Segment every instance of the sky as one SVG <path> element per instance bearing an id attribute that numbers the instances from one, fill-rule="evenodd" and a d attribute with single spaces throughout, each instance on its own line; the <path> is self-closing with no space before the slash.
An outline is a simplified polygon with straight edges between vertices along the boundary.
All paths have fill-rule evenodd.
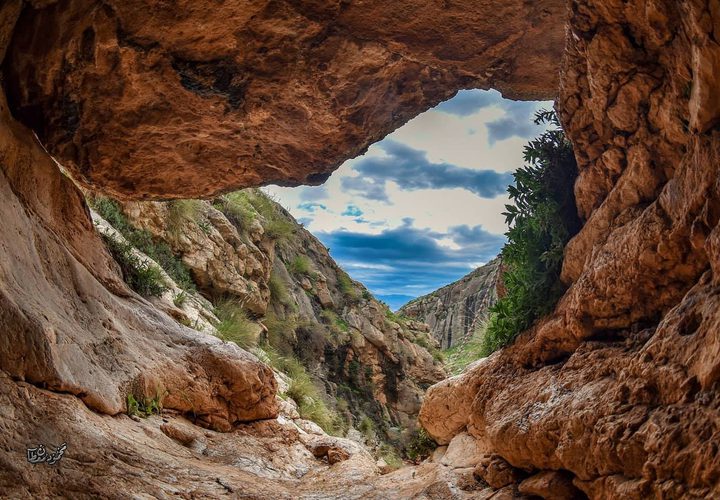
<path id="1" fill-rule="evenodd" d="M 552 102 L 520 102 L 503 99 L 497 91 L 464 90 L 451 99 L 420 115 L 375 144 L 362 156 L 346 161 L 323 186 L 286 187 L 270 186 L 263 188 L 328 247 L 333 258 L 356 280 L 360 281 L 378 298 L 395 310 L 414 298 L 431 292 L 460 278 L 497 255 L 505 242 L 504 206 L 508 201 L 506 190 L 512 179 L 512 172 L 522 165 L 522 154 L 525 144 L 544 129 L 532 122 L 535 110 L 552 108 Z"/>

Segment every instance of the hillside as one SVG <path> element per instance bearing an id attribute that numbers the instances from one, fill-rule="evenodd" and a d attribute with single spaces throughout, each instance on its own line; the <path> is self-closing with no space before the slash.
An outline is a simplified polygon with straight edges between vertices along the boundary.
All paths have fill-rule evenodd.
<path id="1" fill-rule="evenodd" d="M 110 228 L 103 224 L 104 235 L 114 226 L 152 256 L 160 256 L 159 247 L 171 250 L 150 264 L 177 276 L 171 287 L 152 301 L 184 325 L 238 344 L 271 364 L 280 376 L 282 406 L 292 405 L 301 417 L 314 421 L 330 434 L 349 436 L 395 463 L 418 438 L 416 422 L 424 390 L 446 376 L 442 364 L 431 355 L 436 350 L 425 326 L 400 320 L 358 283 L 353 281 L 331 258 L 326 248 L 287 212 L 259 190 L 249 189 L 208 201 L 140 202 L 119 203 L 99 196 L 90 201 L 101 217 L 106 216 Z M 169 282 L 167 273 L 159 281 Z"/>
<path id="2" fill-rule="evenodd" d="M 468 340 L 482 321 L 487 318 L 489 309 L 497 299 L 497 290 L 500 268 L 500 259 L 496 259 L 476 269 L 462 278 L 431 293 L 411 301 L 397 311 L 401 315 L 428 324 L 432 335 L 441 345 L 442 349 L 448 349 Z"/>

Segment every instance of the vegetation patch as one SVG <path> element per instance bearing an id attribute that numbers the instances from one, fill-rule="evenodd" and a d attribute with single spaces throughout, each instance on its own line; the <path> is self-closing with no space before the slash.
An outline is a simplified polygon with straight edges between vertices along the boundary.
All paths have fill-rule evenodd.
<path id="1" fill-rule="evenodd" d="M 128 243 L 158 263 L 180 288 L 190 291 L 195 291 L 195 284 L 188 269 L 165 242 L 157 240 L 147 231 L 138 229 L 133 226 L 122 212 L 117 202 L 105 197 L 98 196 L 91 200 L 91 204 L 95 211 L 124 236 Z"/>
<path id="2" fill-rule="evenodd" d="M 248 228 L 255 219 L 256 213 L 249 201 L 245 191 L 239 191 L 227 194 L 219 198 L 213 202 L 213 206 L 224 214 L 235 226 L 240 227 Z"/>
<path id="3" fill-rule="evenodd" d="M 175 236 L 181 234 L 183 225 L 189 222 L 196 223 L 200 223 L 203 212 L 203 203 L 199 200 L 186 199 L 188 200 L 175 200 L 168 203 L 167 207 L 166 228 L 169 233 Z"/>
<path id="4" fill-rule="evenodd" d="M 303 255 L 297 255 L 292 261 L 289 268 L 290 272 L 298 276 L 309 276 L 311 271 L 311 264 L 310 260 L 307 256 Z"/>
<path id="5" fill-rule="evenodd" d="M 347 429 L 347 425 L 337 412 L 330 408 L 322 396 L 320 391 L 301 362 L 292 356 L 281 356 L 271 346 L 264 348 L 272 366 L 290 377 L 290 385 L 284 396 L 292 398 L 298 406 L 298 412 L 302 418 L 315 422 L 327 433 L 333 435 L 342 435 Z"/>
<path id="6" fill-rule="evenodd" d="M 214 313 L 218 317 L 219 321 L 215 326 L 219 337 L 225 341 L 230 341 L 235 343 L 239 346 L 248 349 L 255 346 L 257 342 L 256 334 L 257 328 L 254 322 L 248 317 L 247 313 L 239 302 L 232 300 L 225 300 L 218 303 L 215 307 Z"/>
<path id="7" fill-rule="evenodd" d="M 162 401 L 164 397 L 158 393 L 155 397 L 151 398 L 145 397 L 137 397 L 130 392 L 127 396 L 127 414 L 130 416 L 137 416 L 146 418 L 154 414 L 161 415 L 162 413 Z"/>
<path id="8" fill-rule="evenodd" d="M 423 428 L 419 428 L 412 432 L 406 440 L 403 448 L 405 456 L 414 462 L 419 462 L 429 457 L 437 447 L 437 443 L 433 440 Z"/>
<path id="9" fill-rule="evenodd" d="M 136 292 L 144 297 L 161 296 L 168 288 L 163 279 L 161 270 L 156 266 L 148 262 L 143 260 L 134 253 L 132 245 L 117 240 L 111 236 L 103 234 L 103 239 L 114 260 L 119 264 L 122 274 L 123 280 Z"/>
<path id="10" fill-rule="evenodd" d="M 325 323 L 335 328 L 344 333 L 349 333 L 349 327 L 348 323 L 335 312 L 329 309 L 323 309 L 321 316 Z"/>
<path id="11" fill-rule="evenodd" d="M 503 277 L 507 294 L 493 306 L 489 322 L 482 346 L 482 355 L 487 355 L 511 342 L 518 334 L 532 325 L 535 320 L 550 312 L 566 289 L 559 280 L 565 244 L 579 231 L 580 223 L 576 210 L 573 188 L 578 172 L 571 144 L 566 137 L 554 111 L 539 111 L 536 115 L 535 124 L 545 123 L 555 126 L 525 146 L 524 156 L 526 165 L 514 173 L 515 184 L 507 189 L 513 204 L 506 206 L 505 218 L 510 228 L 507 233 L 508 241 L 501 254 L 505 271 Z"/>
<path id="12" fill-rule="evenodd" d="M 340 269 L 337 275 L 337 280 L 338 288 L 348 301 L 352 303 L 357 303 L 360 299 L 360 294 L 349 275 Z"/>
<path id="13" fill-rule="evenodd" d="M 449 372 L 453 375 L 457 375 L 463 372 L 468 365 L 477 360 L 485 356 L 484 352 L 483 341 L 487 327 L 487 323 L 482 323 L 476 329 L 468 341 L 454 346 L 444 351 L 445 365 Z"/>
<path id="14" fill-rule="evenodd" d="M 291 305 L 292 303 L 286 286 L 282 279 L 273 271 L 271 273 L 268 285 L 270 292 L 271 300 L 282 305 Z"/>

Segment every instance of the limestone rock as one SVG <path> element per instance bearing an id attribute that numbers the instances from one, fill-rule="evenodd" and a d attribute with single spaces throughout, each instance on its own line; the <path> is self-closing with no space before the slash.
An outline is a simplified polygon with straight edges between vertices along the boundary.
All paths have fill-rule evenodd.
<path id="1" fill-rule="evenodd" d="M 482 442 L 466 433 L 460 433 L 451 440 L 445 452 L 440 460 L 441 464 L 454 468 L 460 468 L 475 467 L 487 453 L 491 451 L 486 443 Z"/>
<path id="2" fill-rule="evenodd" d="M 535 496 L 550 500 L 573 500 L 581 497 L 582 492 L 575 487 L 572 482 L 572 476 L 566 473 L 555 471 L 545 471 L 534 475 L 526 479 L 519 484 L 518 489 L 521 493 L 531 496 Z"/>
<path id="3" fill-rule="evenodd" d="M 499 489 L 514 483 L 518 481 L 521 477 L 521 472 L 514 468 L 501 457 L 497 455 L 485 455 L 482 459 L 476 466 L 474 470 L 474 475 L 478 478 L 484 481 L 494 488 Z"/>
<path id="4" fill-rule="evenodd" d="M 243 304 L 246 309 L 255 314 L 265 314 L 270 293 L 268 283 L 274 256 L 272 247 L 263 236 L 262 225 L 259 230 L 253 225 L 245 226 L 241 231 L 209 203 L 197 201 L 198 220 L 183 220 L 174 222 L 175 227 L 170 227 L 168 211 L 172 209 L 170 204 L 155 202 L 128 202 L 123 205 L 123 210 L 132 224 L 147 231 L 169 244 L 174 252 L 180 255 L 183 262 L 191 272 L 193 279 L 202 291 L 215 296 L 231 296 Z"/>
<path id="5" fill-rule="evenodd" d="M 270 369 L 248 353 L 213 337 L 182 326 L 128 289 L 117 274 L 116 267 L 95 230 L 81 193 L 61 172 L 28 130 L 10 119 L 4 100 L 0 100 L 0 150 L 2 154 L 0 221 L 3 234 L 17 235 L 6 241 L 0 265 L 0 300 L 1 306 L 0 325 L 5 333 L 0 341 L 0 368 L 12 376 L 53 390 L 75 394 L 96 411 L 113 415 L 125 411 L 127 396 L 132 392 L 139 397 L 162 397 L 166 408 L 197 415 L 199 420 L 212 427 L 229 429 L 235 422 L 274 417 L 277 413 L 275 398 L 276 385 Z"/>
<path id="6" fill-rule="evenodd" d="M 497 288 L 500 277 L 500 260 L 496 259 L 475 270 L 459 280 L 443 287 L 436 291 L 413 300 L 399 309 L 399 313 L 427 324 L 434 338 L 438 340 L 443 348 L 447 349 L 469 339 L 481 322 L 487 318 L 489 309 L 497 300 Z"/>

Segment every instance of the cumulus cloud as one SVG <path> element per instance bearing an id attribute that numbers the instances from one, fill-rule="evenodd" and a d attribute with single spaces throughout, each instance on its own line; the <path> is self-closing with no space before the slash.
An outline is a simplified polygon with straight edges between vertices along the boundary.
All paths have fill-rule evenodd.
<path id="1" fill-rule="evenodd" d="M 426 153 L 398 142 L 385 139 L 378 146 L 385 152 L 385 156 L 373 156 L 364 158 L 355 163 L 354 169 L 360 176 L 343 179 L 343 187 L 358 192 L 371 199 L 388 199 L 384 184 L 387 180 L 395 182 L 399 188 L 406 190 L 463 188 L 483 198 L 493 198 L 504 193 L 512 179 L 510 173 L 502 173 L 491 170 L 479 170 L 460 167 L 447 163 L 434 163 L 428 160 Z"/>
<path id="2" fill-rule="evenodd" d="M 412 220 L 407 219 L 400 227 L 385 230 L 378 234 L 368 234 L 342 230 L 317 234 L 323 243 L 329 247 L 334 258 L 357 279 L 363 282 L 380 297 L 395 308 L 407 302 L 400 297 L 414 297 L 427 293 L 462 277 L 479 264 L 489 261 L 497 255 L 505 241 L 504 237 L 487 232 L 481 226 L 471 227 L 465 226 L 453 227 L 447 234 L 413 227 Z M 461 239 L 463 245 L 452 248 L 440 244 L 439 239 Z"/>
<path id="3" fill-rule="evenodd" d="M 389 199 L 385 189 L 384 181 L 382 180 L 377 181 L 371 178 L 360 177 L 343 177 L 341 181 L 342 189 L 359 195 L 370 200 L 381 201 L 389 203 Z"/>

